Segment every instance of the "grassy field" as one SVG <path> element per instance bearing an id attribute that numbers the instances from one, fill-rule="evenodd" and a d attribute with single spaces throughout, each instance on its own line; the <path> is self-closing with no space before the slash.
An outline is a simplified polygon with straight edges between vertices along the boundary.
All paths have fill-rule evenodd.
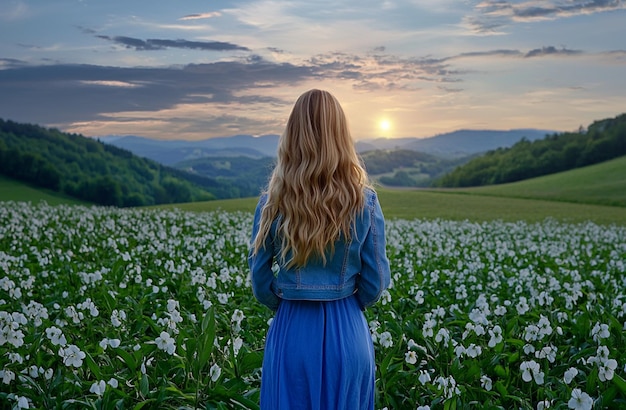
<path id="1" fill-rule="evenodd" d="M 377 189 L 386 219 L 413 219 L 418 218 L 481 221 L 501 220 L 506 221 L 524 220 L 528 222 L 538 222 L 550 218 L 573 223 L 591 221 L 601 224 L 613 224 L 626 225 L 626 207 L 621 207 L 570 203 L 555 201 L 499 197 L 449 192 L 435 192 L 423 190 L 409 190 Z M 183 210 L 198 212 L 219 210 L 252 212 L 256 204 L 256 198 L 235 199 L 161 206 L 161 208 L 177 208 Z"/>
<path id="2" fill-rule="evenodd" d="M 542 199 L 581 203 L 591 203 L 605 205 L 626 206 L 626 157 L 622 157 L 594 165 L 563 172 L 513 183 L 463 189 L 455 189 L 456 192 L 463 192 L 471 194 L 524 198 Z"/>
<path id="3" fill-rule="evenodd" d="M 431 190 L 415 189 L 393 189 L 379 188 L 378 192 L 385 216 L 390 219 L 413 219 L 418 218 L 481 221 L 501 220 L 506 221 L 524 220 L 530 222 L 536 222 L 551 218 L 567 222 L 593 221 L 599 224 L 611 224 L 626 225 L 626 170 L 626 157 L 589 167 L 521 182 L 496 186 L 461 189 Z M 63 203 L 80 203 L 75 200 L 39 190 L 5 178 L 0 178 L 0 201 L 12 200 L 36 202 L 43 200 L 52 205 Z M 187 211 L 202 212 L 217 210 L 253 212 L 257 197 L 159 206 L 158 208 L 176 208 Z"/>
<path id="4" fill-rule="evenodd" d="M 46 201 L 49 205 L 72 204 L 86 204 L 85 202 L 51 191 L 45 190 L 27 185 L 23 183 L 0 175 L 0 202 L 5 201 L 29 202 L 36 203 L 42 201 Z"/>

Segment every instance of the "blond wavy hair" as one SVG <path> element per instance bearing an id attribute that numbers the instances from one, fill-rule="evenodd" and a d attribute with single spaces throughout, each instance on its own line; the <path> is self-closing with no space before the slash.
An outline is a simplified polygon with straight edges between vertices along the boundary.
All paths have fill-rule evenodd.
<path id="1" fill-rule="evenodd" d="M 334 251 L 334 244 L 342 235 L 347 239 L 351 237 L 350 228 L 358 212 L 364 209 L 365 189 L 368 185 L 367 175 L 356 152 L 349 130 L 345 114 L 336 98 L 327 91 L 313 89 L 302 94 L 296 102 L 289 117 L 286 128 L 279 141 L 277 162 L 266 190 L 267 200 L 261 214 L 259 231 L 253 243 L 254 253 L 263 247 L 274 220 L 277 220 L 277 236 L 280 240 L 279 263 L 287 267 L 302 267 L 313 257 L 318 257 L 326 264 L 326 250 Z"/>

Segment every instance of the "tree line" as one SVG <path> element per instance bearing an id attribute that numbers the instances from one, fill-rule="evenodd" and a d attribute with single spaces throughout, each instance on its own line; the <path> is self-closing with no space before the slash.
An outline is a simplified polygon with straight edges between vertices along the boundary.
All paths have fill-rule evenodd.
<path id="1" fill-rule="evenodd" d="M 47 129 L 36 125 L 26 124 L 0 119 L 0 174 L 37 186 L 100 205 L 127 207 L 171 203 L 198 201 L 229 197 L 231 193 L 231 187 L 212 179 L 188 173 L 164 166 L 148 159 L 138 157 L 126 150 L 76 134 L 64 133 L 54 129 Z"/>
<path id="2" fill-rule="evenodd" d="M 468 161 L 470 157 L 464 157 L 453 159 L 447 159 L 426 153 L 404 149 L 396 149 L 392 150 L 374 150 L 365 152 L 361 155 L 367 172 L 379 182 L 387 186 L 404 187 L 425 187 L 430 185 L 434 179 L 448 172 L 463 163 Z"/>
<path id="3" fill-rule="evenodd" d="M 626 113 L 613 118 L 596 121 L 585 130 L 581 127 L 578 132 L 555 133 L 531 142 L 523 139 L 511 147 L 493 150 L 462 165 L 435 181 L 434 186 L 447 187 L 461 187 L 478 186 L 513 182 L 564 171 L 609 160 L 626 154 Z"/>

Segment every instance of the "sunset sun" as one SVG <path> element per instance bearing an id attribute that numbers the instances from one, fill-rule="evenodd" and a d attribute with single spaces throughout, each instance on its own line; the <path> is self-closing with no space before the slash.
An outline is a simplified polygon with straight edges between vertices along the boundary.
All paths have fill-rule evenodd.
<path id="1" fill-rule="evenodd" d="M 389 131 L 391 128 L 391 122 L 385 119 L 379 122 L 379 127 L 381 131 Z"/>

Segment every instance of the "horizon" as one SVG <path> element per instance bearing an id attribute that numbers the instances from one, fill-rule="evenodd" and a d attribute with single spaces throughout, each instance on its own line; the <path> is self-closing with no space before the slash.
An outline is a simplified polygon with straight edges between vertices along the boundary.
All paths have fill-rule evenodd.
<path id="1" fill-rule="evenodd" d="M 298 0 L 286 4 L 269 0 L 190 1 L 180 4 L 133 1 L 52 0 L 45 2 L 11 0 L 0 4 L 0 110 L 0 117 L 94 137 L 109 135 L 134 135 L 152 139 L 196 140 L 237 135 L 280 135 L 296 98 L 310 88 L 327 89 L 336 96 L 346 113 L 355 141 L 380 138 L 427 138 L 460 130 L 499 130 L 532 129 L 566 132 L 589 126 L 594 121 L 618 116 L 626 110 L 626 50 L 622 40 L 626 35 L 626 2 L 619 0 L 466 0 L 386 0 L 381 3 L 346 0 L 311 3 Z"/>
<path id="2" fill-rule="evenodd" d="M 375 136 L 363 138 L 359 138 L 352 136 L 354 142 L 377 140 L 383 139 L 388 140 L 415 139 L 428 139 L 455 133 L 460 132 L 502 132 L 504 133 L 514 131 L 530 131 L 551 133 L 556 132 L 562 132 L 557 130 L 553 130 L 530 128 L 496 129 L 469 129 L 464 128 L 422 137 L 413 136 L 393 137 Z M 101 139 L 119 139 L 129 137 L 147 139 L 159 141 L 171 141 L 196 142 L 213 139 L 223 138 L 246 137 L 258 138 L 267 137 L 280 137 L 280 134 L 244 134 L 222 135 L 218 135 L 210 137 L 193 139 L 171 138 L 161 138 L 130 134 L 111 134 L 109 135 L 84 136 L 88 138 Z"/>

